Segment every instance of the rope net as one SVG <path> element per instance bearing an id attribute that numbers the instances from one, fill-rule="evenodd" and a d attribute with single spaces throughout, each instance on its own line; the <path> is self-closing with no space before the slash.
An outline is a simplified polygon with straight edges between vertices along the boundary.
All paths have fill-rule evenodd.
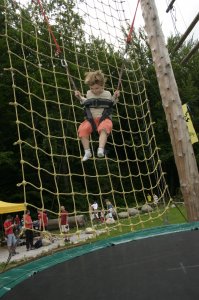
<path id="1" fill-rule="evenodd" d="M 60 216 L 60 207 L 64 205 L 73 221 L 76 232 L 81 229 L 77 218 L 81 215 L 87 221 L 86 226 L 100 226 L 108 231 L 115 228 L 122 230 L 135 230 L 144 227 L 146 223 L 159 219 L 164 223 L 165 216 L 171 200 L 163 172 L 156 142 L 144 78 L 136 53 L 133 41 L 127 46 L 126 40 L 132 18 L 130 11 L 134 12 L 135 8 L 129 9 L 128 2 L 115 0 L 83 1 L 33 1 L 25 7 L 19 3 L 4 1 L 5 34 L 10 64 L 7 69 L 11 74 L 14 97 L 10 104 L 15 108 L 18 139 L 15 144 L 19 147 L 22 179 L 18 186 L 23 189 L 24 201 L 31 209 L 45 209 L 53 219 Z M 120 97 L 113 114 L 113 130 L 108 139 L 105 158 L 98 158 L 96 152 L 98 145 L 98 134 L 92 134 L 91 141 L 92 158 L 85 162 L 80 161 L 84 152 L 77 133 L 78 126 L 84 119 L 83 109 L 73 92 L 75 87 L 85 96 L 87 89 L 84 83 L 84 73 L 93 70 L 102 70 L 107 79 L 106 88 L 112 93 L 116 90 L 121 72 L 123 67 L 120 88 Z M 98 204 L 98 210 L 104 214 L 104 222 L 97 222 L 90 208 L 95 200 Z M 114 215 L 112 222 L 108 216 L 107 199 L 112 203 Z M 154 193 L 159 201 L 152 206 Z"/>

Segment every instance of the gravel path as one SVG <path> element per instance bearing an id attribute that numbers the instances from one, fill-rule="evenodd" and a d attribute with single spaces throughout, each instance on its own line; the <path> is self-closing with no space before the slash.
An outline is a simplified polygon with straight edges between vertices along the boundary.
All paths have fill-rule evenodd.
<path id="1" fill-rule="evenodd" d="M 43 246 L 37 249 L 32 250 L 28 251 L 27 252 L 26 247 L 25 245 L 19 246 L 16 249 L 17 254 L 11 257 L 10 263 L 11 262 L 16 261 L 27 260 L 30 258 L 34 258 L 38 256 L 43 253 L 47 253 L 46 254 L 52 250 L 53 249 L 59 248 L 61 241 L 63 245 L 63 240 L 55 240 L 53 243 L 47 246 Z M 6 262 L 9 254 L 6 246 L 0 248 L 0 263 Z"/>
<path id="2" fill-rule="evenodd" d="M 58 237 L 60 238 L 54 238 L 53 242 L 47 246 L 43 246 L 37 249 L 27 251 L 25 245 L 17 246 L 16 251 L 19 253 L 13 256 L 12 255 L 10 262 L 23 260 L 25 261 L 31 258 L 34 258 L 40 255 L 45 253 L 46 255 L 51 253 L 51 249 L 52 250 L 65 245 L 64 238 L 62 237 Z M 80 242 L 83 242 L 94 237 L 92 233 L 90 234 L 83 232 L 82 233 L 78 235 L 76 234 L 70 237 L 70 239 L 69 243 L 74 244 L 76 244 Z M 9 253 L 8 254 L 7 246 L 2 246 L 4 247 L 0 247 L 0 263 L 4 263 L 7 261 Z M 96 233 L 100 235 L 100 232 Z"/>

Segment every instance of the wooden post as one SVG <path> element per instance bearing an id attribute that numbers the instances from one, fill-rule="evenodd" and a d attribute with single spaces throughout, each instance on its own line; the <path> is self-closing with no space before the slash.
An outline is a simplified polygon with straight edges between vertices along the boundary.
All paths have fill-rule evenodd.
<path id="1" fill-rule="evenodd" d="M 173 150 L 175 161 L 177 167 L 180 184 L 188 219 L 190 221 L 199 221 L 199 175 L 196 161 L 192 145 L 190 139 L 187 126 L 183 115 L 182 106 L 170 59 L 160 24 L 156 6 L 154 0 L 141 0 L 141 4 L 142 12 L 145 23 L 145 30 L 148 36 L 148 40 L 151 50 L 162 100 L 162 104 L 164 109 Z"/>

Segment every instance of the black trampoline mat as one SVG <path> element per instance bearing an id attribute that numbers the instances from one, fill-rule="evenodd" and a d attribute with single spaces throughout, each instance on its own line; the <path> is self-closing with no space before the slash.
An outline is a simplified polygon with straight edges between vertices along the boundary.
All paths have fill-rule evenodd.
<path id="1" fill-rule="evenodd" d="M 37 273 L 20 283 L 11 290 L 1 297 L 2 300 L 28 299 L 29 300 L 50 300 L 65 299 L 76 300 L 80 299 L 95 300 L 102 300 L 106 299 L 115 300 L 146 300 L 199 300 L 199 231 L 194 230 L 163 235 L 134 241 L 122 244 L 115 245 L 98 250 L 64 262 Z"/>

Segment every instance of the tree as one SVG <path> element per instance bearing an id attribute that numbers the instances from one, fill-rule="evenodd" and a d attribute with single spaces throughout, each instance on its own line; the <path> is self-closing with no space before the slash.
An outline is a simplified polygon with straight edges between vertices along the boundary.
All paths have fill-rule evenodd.
<path id="1" fill-rule="evenodd" d="M 0 44 L 1 58 L 2 62 L 0 75 L 4 79 L 0 81 L 1 89 L 0 132 L 1 143 L 0 168 L 2 179 L 1 197 L 5 196 L 23 199 L 23 195 L 16 191 L 16 183 L 21 182 L 20 159 L 17 147 L 12 145 L 18 139 L 14 107 L 7 104 L 13 101 L 12 82 L 11 78 L 12 72 L 6 70 L 10 65 L 5 36 L 5 25 L 7 25 L 10 42 L 10 55 L 14 55 L 13 68 L 16 85 L 22 88 L 16 90 L 16 96 L 20 103 L 18 107 L 22 123 L 19 125 L 24 143 L 22 146 L 26 149 L 24 158 L 31 161 L 33 165 L 37 165 L 37 158 L 31 148 L 40 147 L 38 154 L 43 168 L 53 173 L 51 157 L 51 146 L 53 153 L 64 154 L 64 142 L 56 139 L 49 141 L 46 118 L 48 114 L 51 135 L 57 136 L 62 130 L 58 121 L 63 116 L 64 131 L 67 143 L 67 154 L 71 155 L 69 165 L 66 157 L 53 157 L 56 172 L 65 170 L 65 178 L 58 175 L 56 179 L 60 190 L 66 191 L 70 194 L 72 190 L 71 179 L 77 190 L 85 191 L 84 180 L 77 173 L 83 171 L 80 161 L 74 160 L 71 154 L 80 155 L 77 141 L 71 139 L 76 137 L 76 124 L 72 121 L 80 122 L 82 118 L 82 110 L 77 102 L 71 98 L 70 89 L 67 72 L 60 64 L 60 57 L 68 62 L 68 69 L 80 91 L 85 92 L 82 80 L 89 63 L 90 69 L 95 69 L 97 60 L 99 69 L 103 70 L 105 74 L 111 74 L 107 82 L 107 87 L 111 90 L 116 89 L 118 82 L 118 72 L 124 60 L 120 53 L 104 40 L 93 36 L 88 41 L 83 30 L 84 21 L 75 11 L 75 1 L 52 1 L 49 5 L 48 1 L 42 1 L 46 15 L 50 20 L 50 24 L 46 22 L 41 9 L 38 5 L 32 5 L 26 8 L 18 6 L 14 8 L 8 2 L 8 23 L 5 23 L 4 2 L 0 0 L 0 31 L 1 37 Z M 125 59 L 126 66 L 131 61 L 136 69 L 138 67 L 137 58 L 145 80 L 152 118 L 155 122 L 155 128 L 157 143 L 161 149 L 160 154 L 164 169 L 167 173 L 170 189 L 174 195 L 179 185 L 175 165 L 166 123 L 162 106 L 156 77 L 150 51 L 144 31 L 141 30 L 134 34 L 133 42 L 129 48 L 128 55 Z M 188 101 L 196 130 L 198 129 L 199 122 L 198 101 L 199 55 L 195 54 L 192 60 L 182 67 L 180 63 L 184 55 L 190 50 L 195 42 L 189 41 L 179 52 L 172 56 L 172 62 L 181 97 L 186 103 Z M 128 124 L 126 117 L 125 105 L 121 105 L 119 113 L 123 135 L 119 132 L 115 133 L 109 140 L 113 139 L 117 146 L 113 148 L 109 142 L 107 147 L 110 155 L 116 157 L 115 148 L 121 158 L 125 157 L 126 153 L 120 150 L 121 138 L 128 144 L 130 139 Z M 29 181 L 39 185 L 38 178 L 33 167 L 26 165 L 26 177 Z M 53 186 L 55 178 L 42 170 L 41 175 L 46 188 Z M 56 46 L 47 25 L 50 25 L 52 32 L 60 45 L 61 51 L 59 58 L 55 56 Z M 35 193 L 31 187 L 27 187 L 28 195 L 28 201 L 34 198 L 39 202 L 40 198 L 39 192 Z M 59 100 L 62 104 L 62 116 L 57 108 L 55 84 L 59 90 Z M 170 50 L 180 37 L 170 37 L 167 44 Z M 123 90 L 129 90 L 127 74 L 123 73 Z M 45 193 L 47 206 L 52 207 L 52 197 Z M 36 146 L 32 133 L 31 125 L 34 123 L 37 142 Z M 53 74 L 48 68 L 54 64 L 56 72 L 56 82 Z M 106 184 L 106 178 L 100 178 L 102 184 L 107 190 L 110 183 Z M 114 129 L 120 128 L 118 122 L 113 114 Z M 23 47 L 21 43 L 20 26 L 23 26 Z M 126 92 L 125 99 L 126 103 L 131 103 L 131 98 Z M 129 147 L 127 155 L 133 159 L 134 155 Z M 197 159 L 199 159 L 199 151 L 197 143 L 195 147 Z M 114 185 L 119 189 L 120 182 L 114 179 Z M 124 175 L 126 171 L 126 165 L 120 166 Z M 103 174 L 103 163 L 99 169 L 99 174 Z M 73 206 L 71 197 L 68 197 L 69 205 Z M 30 110 L 34 110 L 33 121 L 31 117 Z M 110 164 L 111 171 L 114 175 L 114 167 Z M 93 184 L 91 188 L 93 192 L 97 185 Z M 82 202 L 80 198 L 78 205 L 80 208 Z M 31 93 L 32 103 L 28 100 Z M 9 179 L 12 173 L 12 185 Z M 136 122 L 133 129 L 137 131 Z M 132 109 L 132 117 L 136 117 Z M 136 91 L 136 85 L 131 88 Z M 137 108 L 137 114 L 142 113 Z M 137 168 L 132 163 L 131 168 Z M 92 172 L 88 165 L 88 172 Z M 81 68 L 76 68 L 78 63 Z M 72 106 L 67 104 L 72 101 Z M 130 72 L 128 76 L 133 76 Z M 135 136 L 135 141 L 139 138 Z"/>

